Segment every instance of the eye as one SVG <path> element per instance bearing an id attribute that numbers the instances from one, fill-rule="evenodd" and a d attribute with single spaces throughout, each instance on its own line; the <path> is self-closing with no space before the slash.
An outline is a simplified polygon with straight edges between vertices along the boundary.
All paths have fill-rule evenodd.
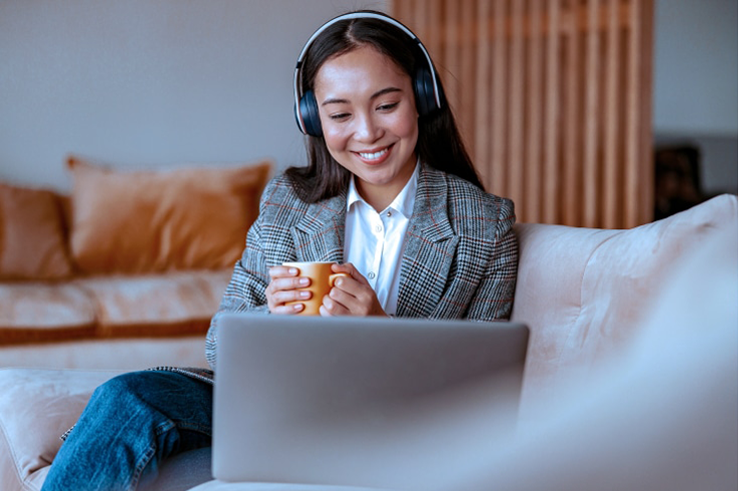
<path id="1" fill-rule="evenodd" d="M 346 119 L 351 115 L 348 113 L 336 113 L 329 115 L 330 119 L 336 121 L 341 121 Z"/>
<path id="2" fill-rule="evenodd" d="M 385 112 L 390 111 L 396 107 L 398 106 L 399 102 L 395 102 L 391 103 L 381 104 L 377 109 L 377 110 Z"/>

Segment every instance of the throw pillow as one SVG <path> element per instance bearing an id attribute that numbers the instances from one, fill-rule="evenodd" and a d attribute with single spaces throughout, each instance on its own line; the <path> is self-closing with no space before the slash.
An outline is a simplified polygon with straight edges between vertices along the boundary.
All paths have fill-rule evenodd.
<path id="1" fill-rule="evenodd" d="M 260 194 L 270 173 L 271 164 L 267 162 L 235 167 L 200 167 L 169 170 L 119 171 L 71 156 L 68 161 L 73 180 L 71 250 L 73 259 L 80 270 L 90 274 L 128 273 L 133 274 L 192 269 L 212 269 L 232 267 L 243 251 L 247 230 L 257 217 Z"/>
<path id="2" fill-rule="evenodd" d="M 65 229 L 59 196 L 51 190 L 26 188 L 0 183 L 0 280 L 53 280 L 67 277 L 73 272 L 66 246 Z"/>

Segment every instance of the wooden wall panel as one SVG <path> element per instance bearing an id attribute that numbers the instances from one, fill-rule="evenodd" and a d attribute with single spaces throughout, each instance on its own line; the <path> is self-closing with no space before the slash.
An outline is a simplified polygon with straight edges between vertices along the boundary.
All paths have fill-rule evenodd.
<path id="1" fill-rule="evenodd" d="M 651 95 L 653 0 L 392 0 L 393 14 L 417 33 L 427 47 L 436 64 L 465 141 L 489 191 L 514 199 L 519 221 L 551 223 L 590 227 L 627 228 L 652 220 Z"/>

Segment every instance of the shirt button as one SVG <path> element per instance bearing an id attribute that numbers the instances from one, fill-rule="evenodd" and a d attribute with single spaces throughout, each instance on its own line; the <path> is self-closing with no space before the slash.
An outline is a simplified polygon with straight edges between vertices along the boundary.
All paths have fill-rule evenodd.
<path id="1" fill-rule="evenodd" d="M 386 216 L 389 217 L 391 217 L 392 213 L 391 215 L 391 211 L 387 211 L 387 212 Z"/>
<path id="2" fill-rule="evenodd" d="M 382 227 L 381 225 L 377 225 L 376 227 L 375 225 L 375 230 L 376 232 L 380 232 L 382 231 Z"/>
<path id="3" fill-rule="evenodd" d="M 376 275 L 375 274 L 374 272 L 371 272 L 367 275 L 369 279 L 374 279 Z"/>

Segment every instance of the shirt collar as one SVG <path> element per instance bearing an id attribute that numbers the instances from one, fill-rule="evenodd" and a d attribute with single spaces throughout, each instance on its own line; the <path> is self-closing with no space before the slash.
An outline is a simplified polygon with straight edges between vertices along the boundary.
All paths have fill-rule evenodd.
<path id="1" fill-rule="evenodd" d="M 407 218 L 411 217 L 413 210 L 417 188 L 420 165 L 419 160 L 416 163 L 414 171 L 411 177 L 401 191 L 386 209 L 392 209 L 402 214 Z M 369 206 L 360 195 L 355 184 L 355 176 L 353 176 L 349 184 L 349 188 L 347 196 L 347 206 L 346 210 L 349 211 L 354 203 L 361 202 Z"/>
<path id="2" fill-rule="evenodd" d="M 359 202 L 364 202 L 363 198 L 359 194 L 355 184 L 355 176 L 352 175 L 350 180 L 348 192 L 347 197 L 347 206 L 346 208 L 348 212 L 354 203 Z"/>

